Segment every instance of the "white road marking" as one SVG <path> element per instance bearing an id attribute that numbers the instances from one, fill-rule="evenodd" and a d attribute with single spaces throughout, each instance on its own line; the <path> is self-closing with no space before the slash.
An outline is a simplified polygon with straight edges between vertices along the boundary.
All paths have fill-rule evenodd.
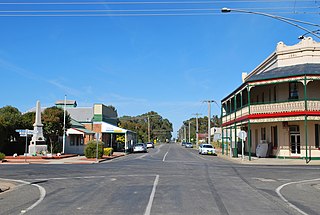
<path id="1" fill-rule="evenodd" d="M 165 162 L 166 157 L 171 147 L 171 146 L 170 144 L 168 150 L 164 156 L 162 161 Z"/>
<path id="2" fill-rule="evenodd" d="M 137 158 L 137 159 L 141 159 L 148 155 L 148 153 L 145 154 L 138 157 Z"/>
<path id="3" fill-rule="evenodd" d="M 168 150 L 164 156 L 162 161 L 164 162 L 168 153 Z"/>
<path id="4" fill-rule="evenodd" d="M 251 178 L 254 179 L 259 180 L 263 182 L 274 182 L 277 180 L 265 178 Z"/>
<path id="5" fill-rule="evenodd" d="M 320 179 L 320 178 L 318 178 L 316 179 L 306 180 L 294 182 L 290 182 L 282 185 L 277 188 L 276 191 L 276 192 L 281 199 L 285 202 L 291 207 L 300 213 L 304 215 L 308 215 L 307 213 L 303 211 L 293 204 L 288 201 L 281 193 L 281 189 L 286 186 L 288 185 L 304 183 L 315 181 L 319 181 Z"/>
<path id="6" fill-rule="evenodd" d="M 112 177 L 111 180 L 112 180 L 118 177 L 153 177 L 156 175 L 152 174 L 137 175 L 131 174 L 133 175 L 112 175 L 100 176 L 85 176 L 73 177 L 69 177 L 51 178 L 43 178 L 25 179 L 26 180 L 35 180 L 39 181 L 52 180 L 62 180 L 79 179 L 87 179 L 104 178 L 108 178 Z"/>
<path id="7" fill-rule="evenodd" d="M 154 182 L 153 187 L 149 200 L 147 207 L 145 211 L 144 215 L 150 215 L 153 202 L 156 190 L 156 188 L 158 184 L 159 179 L 159 175 L 156 175 L 155 181 Z"/>
<path id="8" fill-rule="evenodd" d="M 28 185 L 36 186 L 39 190 L 40 192 L 40 196 L 38 200 L 33 204 L 29 207 L 27 209 L 21 210 L 21 213 L 19 214 L 23 214 L 29 211 L 30 210 L 31 210 L 42 202 L 46 195 L 46 190 L 41 186 L 37 184 L 33 184 L 29 182 L 21 180 L 8 179 L 0 178 L 2 180 L 11 181 L 21 183 Z"/>

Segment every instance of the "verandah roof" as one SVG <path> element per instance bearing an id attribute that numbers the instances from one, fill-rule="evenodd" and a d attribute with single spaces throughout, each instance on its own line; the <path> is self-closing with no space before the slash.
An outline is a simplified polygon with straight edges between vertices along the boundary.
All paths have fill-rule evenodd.
<path id="1" fill-rule="evenodd" d="M 282 67 L 280 67 L 265 71 L 258 74 L 256 74 L 250 77 L 247 81 L 248 82 L 271 79 L 288 77 L 306 75 L 320 75 L 320 64 L 300 64 L 302 65 L 297 65 Z"/>

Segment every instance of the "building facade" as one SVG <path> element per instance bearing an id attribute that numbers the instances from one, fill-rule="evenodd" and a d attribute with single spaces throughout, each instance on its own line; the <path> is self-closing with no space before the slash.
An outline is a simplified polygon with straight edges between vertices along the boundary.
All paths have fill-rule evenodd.
<path id="1" fill-rule="evenodd" d="M 72 119 L 84 127 L 82 128 L 73 126 L 67 131 L 66 146 L 66 152 L 79 154 L 79 151 L 83 153 L 86 143 L 91 140 L 95 139 L 94 134 L 98 134 L 99 140 L 103 142 L 105 147 L 112 147 L 114 151 L 123 151 L 127 152 L 131 150 L 133 146 L 136 142 L 136 133 L 122 128 L 117 127 L 118 120 L 118 116 L 116 110 L 112 107 L 101 104 L 94 104 L 93 107 L 77 107 L 67 106 L 66 110 L 70 115 Z M 124 144 L 121 144 L 116 140 L 117 136 L 124 136 Z"/>
<path id="2" fill-rule="evenodd" d="M 287 46 L 283 42 L 279 42 L 274 52 L 249 74 L 242 74 L 243 83 L 230 94 L 221 101 L 222 133 L 223 149 L 224 153 L 230 153 L 237 154 L 237 142 L 239 142 L 238 134 L 241 130 L 247 132 L 244 150 L 250 157 L 256 155 L 256 149 L 259 144 L 268 144 L 268 153 L 271 157 L 286 158 L 299 158 L 308 160 L 315 159 L 320 159 L 320 47 L 320 43 L 315 41 L 310 37 L 301 40 L 298 44 L 291 46 Z"/>

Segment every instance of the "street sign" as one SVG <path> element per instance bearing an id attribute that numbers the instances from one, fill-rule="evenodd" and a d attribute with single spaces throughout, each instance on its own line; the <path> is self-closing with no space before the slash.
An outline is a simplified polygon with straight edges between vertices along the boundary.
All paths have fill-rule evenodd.
<path id="1" fill-rule="evenodd" d="M 245 131 L 241 130 L 237 135 L 239 138 L 243 140 L 246 139 L 247 135 L 247 133 Z"/>
<path id="2" fill-rule="evenodd" d="M 244 160 L 244 141 L 247 137 L 247 133 L 245 131 L 241 130 L 237 135 L 242 141 L 241 140 L 242 146 L 241 144 L 242 148 L 241 152 L 242 151 L 241 155 L 242 153 L 242 160 Z"/>
<path id="3" fill-rule="evenodd" d="M 29 135 L 33 135 L 33 134 L 37 133 L 37 131 L 26 129 L 16 129 L 18 130 L 14 130 L 19 133 L 21 137 L 25 137 Z"/>

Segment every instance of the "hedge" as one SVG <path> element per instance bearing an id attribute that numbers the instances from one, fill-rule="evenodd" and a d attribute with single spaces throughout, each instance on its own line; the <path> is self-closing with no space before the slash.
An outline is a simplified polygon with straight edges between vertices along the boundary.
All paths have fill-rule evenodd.
<path id="1" fill-rule="evenodd" d="M 111 156 L 113 153 L 113 148 L 104 148 L 104 155 L 107 156 Z"/>
<path id="2" fill-rule="evenodd" d="M 88 158 L 96 158 L 96 154 L 97 142 L 95 141 L 89 141 L 86 145 L 84 152 L 85 156 Z M 98 141 L 98 158 L 102 158 L 103 154 L 103 145 L 104 143 L 100 141 Z"/>

